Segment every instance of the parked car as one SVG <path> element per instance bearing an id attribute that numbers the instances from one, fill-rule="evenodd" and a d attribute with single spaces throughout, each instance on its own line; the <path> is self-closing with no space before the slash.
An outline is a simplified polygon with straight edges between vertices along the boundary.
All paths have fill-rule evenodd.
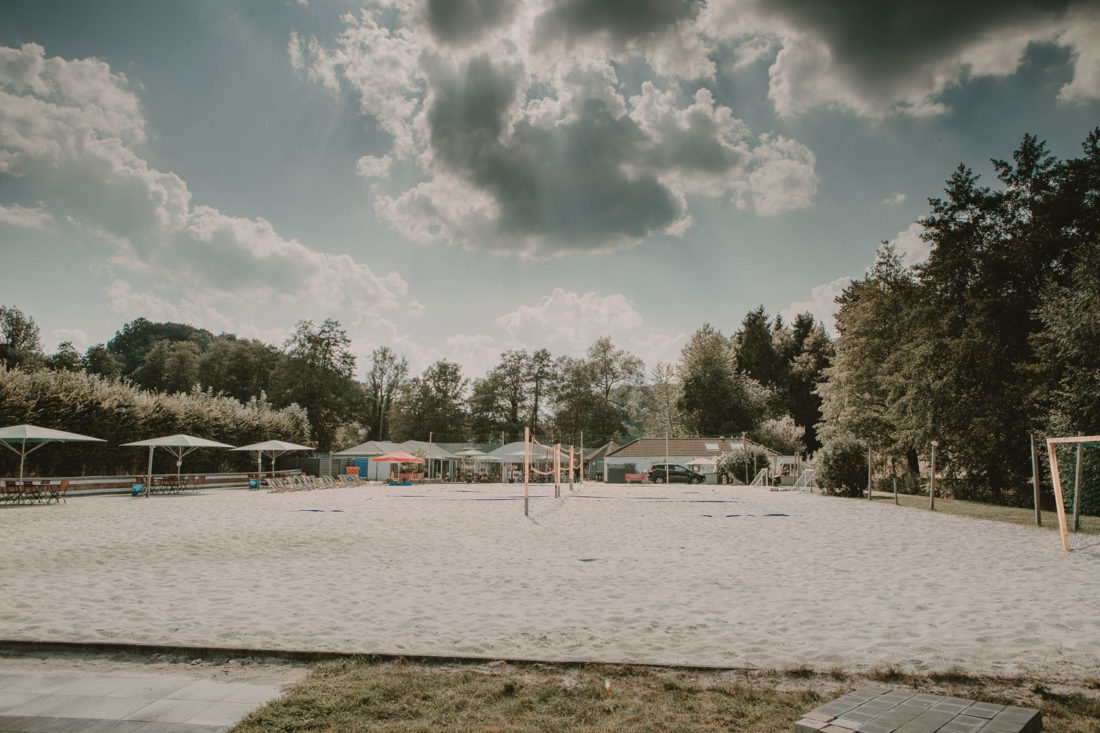
<path id="1" fill-rule="evenodd" d="M 672 482 L 679 482 L 693 484 L 699 484 L 704 482 L 704 475 L 679 464 L 667 464 L 667 473 L 666 470 L 666 464 L 654 464 L 649 470 L 647 474 L 648 480 L 653 483 L 665 483 L 667 475 L 667 481 Z"/>

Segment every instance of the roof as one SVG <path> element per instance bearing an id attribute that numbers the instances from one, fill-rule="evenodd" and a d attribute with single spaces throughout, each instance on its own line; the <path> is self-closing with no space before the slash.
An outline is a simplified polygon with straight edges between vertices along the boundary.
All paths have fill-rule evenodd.
<path id="1" fill-rule="evenodd" d="M 403 445 L 387 441 L 369 441 L 347 449 L 338 452 L 333 455 L 356 456 L 373 456 L 385 454 L 403 450 Z"/>
<path id="2" fill-rule="evenodd" d="M 610 441 L 602 446 L 592 451 L 584 457 L 586 461 L 598 460 L 602 460 L 606 455 L 615 451 L 620 447 L 615 441 Z"/>
<path id="3" fill-rule="evenodd" d="M 714 457 L 742 448 L 742 438 L 682 438 L 668 439 L 666 448 L 666 438 L 639 438 L 608 454 L 607 458 L 637 457 L 691 456 L 696 457 Z M 771 455 L 779 456 L 779 453 L 747 438 L 744 443 L 761 448 Z"/>

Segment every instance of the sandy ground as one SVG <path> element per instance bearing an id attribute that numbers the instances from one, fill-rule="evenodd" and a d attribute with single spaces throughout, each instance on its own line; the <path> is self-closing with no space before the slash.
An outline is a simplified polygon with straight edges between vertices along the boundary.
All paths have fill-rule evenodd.
<path id="1" fill-rule="evenodd" d="M 582 660 L 676 663 L 769 668 L 809 665 L 818 669 L 891 667 L 918 672 L 953 668 L 993 674 L 1033 673 L 1080 679 L 1100 676 L 1100 546 L 1066 554 L 1053 531 L 927 513 L 891 505 L 745 487 L 629 487 L 586 484 L 557 500 L 541 485 L 525 519 L 521 487 L 494 485 L 345 488 L 281 494 L 225 490 L 172 498 L 84 497 L 59 506 L 0 507 L 0 638 Z"/>

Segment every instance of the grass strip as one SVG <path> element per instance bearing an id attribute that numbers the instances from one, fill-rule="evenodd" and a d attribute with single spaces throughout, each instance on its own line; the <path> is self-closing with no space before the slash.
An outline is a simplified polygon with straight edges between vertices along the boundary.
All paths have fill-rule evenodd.
<path id="1" fill-rule="evenodd" d="M 231 733 L 282 731 L 473 731 L 484 732 L 547 731 L 751 731 L 755 733 L 789 732 L 801 715 L 824 702 L 859 687 L 882 683 L 934 693 L 1042 709 L 1046 730 L 1079 733 L 1100 730 L 1100 680 L 1062 681 L 980 676 L 957 672 L 916 675 L 889 669 L 854 675 L 838 670 L 818 671 L 808 667 L 779 671 L 706 671 L 624 665 L 558 665 L 542 663 L 435 664 L 363 659 L 315 664 L 309 679 L 289 689 L 284 696 L 249 714 Z"/>

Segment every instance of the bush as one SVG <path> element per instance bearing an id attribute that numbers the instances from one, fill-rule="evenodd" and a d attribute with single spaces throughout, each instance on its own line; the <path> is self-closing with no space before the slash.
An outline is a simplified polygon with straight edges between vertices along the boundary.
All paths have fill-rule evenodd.
<path id="1" fill-rule="evenodd" d="M 867 485 L 867 449 L 865 444 L 855 438 L 843 437 L 827 442 L 817 454 L 818 472 L 816 478 L 824 493 L 841 496 L 861 496 Z"/>
<path id="2" fill-rule="evenodd" d="M 747 450 L 738 449 L 720 455 L 716 461 L 716 470 L 719 476 L 725 476 L 729 482 L 747 484 L 753 479 L 756 471 L 769 465 L 769 457 L 767 451 L 755 445 L 749 445 Z"/>

